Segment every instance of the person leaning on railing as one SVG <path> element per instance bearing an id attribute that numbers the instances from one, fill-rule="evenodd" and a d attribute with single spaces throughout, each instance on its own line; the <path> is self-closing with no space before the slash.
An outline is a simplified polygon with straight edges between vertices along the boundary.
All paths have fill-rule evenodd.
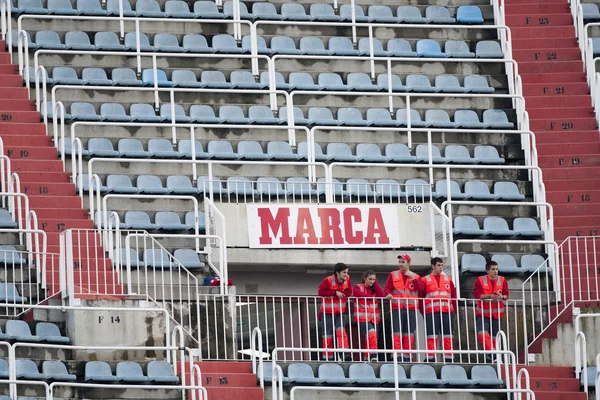
<path id="1" fill-rule="evenodd" d="M 352 286 L 348 272 L 348 267 L 343 263 L 337 263 L 334 267 L 334 274 L 329 276 L 323 280 L 318 289 L 318 295 L 323 297 L 320 310 L 320 315 L 322 338 L 322 347 L 325 349 L 334 349 L 334 332 L 337 339 L 337 349 L 349 349 L 349 340 L 345 329 L 348 297 L 352 296 Z M 323 359 L 327 361 L 333 361 L 335 358 L 333 352 L 325 350 L 323 353 Z M 347 352 L 343 357 L 345 361 L 351 361 L 353 357 Z"/>
<path id="2" fill-rule="evenodd" d="M 354 322 L 358 323 L 361 336 L 365 341 L 365 348 L 364 359 L 375 362 L 379 361 L 376 353 L 371 354 L 369 350 L 378 350 L 378 328 L 381 318 L 381 313 L 379 307 L 380 298 L 384 297 L 384 293 L 377 281 L 375 272 L 371 270 L 367 270 L 362 277 L 362 283 L 355 285 L 353 292 L 354 301 Z"/>
<path id="3" fill-rule="evenodd" d="M 509 298 L 509 292 L 507 283 L 505 279 L 499 275 L 499 268 L 497 262 L 493 261 L 487 261 L 485 268 L 487 274 L 478 278 L 475 283 L 474 288 L 474 297 L 478 300 L 475 312 L 477 316 L 476 323 L 477 336 L 484 350 L 491 351 L 496 348 L 496 335 L 501 329 L 501 320 L 505 312 L 505 306 L 504 301 Z M 486 355 L 486 362 L 493 362 L 492 355 Z"/>

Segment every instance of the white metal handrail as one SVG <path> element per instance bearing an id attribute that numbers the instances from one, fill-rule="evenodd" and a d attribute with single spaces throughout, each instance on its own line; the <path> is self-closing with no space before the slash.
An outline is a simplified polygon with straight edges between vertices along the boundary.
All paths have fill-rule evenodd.
<path id="1" fill-rule="evenodd" d="M 575 375 L 577 379 L 580 379 L 580 374 L 583 374 L 583 389 L 586 394 L 588 393 L 588 385 L 587 362 L 587 343 L 586 339 L 585 334 L 581 331 L 576 330 L 575 343 Z"/>

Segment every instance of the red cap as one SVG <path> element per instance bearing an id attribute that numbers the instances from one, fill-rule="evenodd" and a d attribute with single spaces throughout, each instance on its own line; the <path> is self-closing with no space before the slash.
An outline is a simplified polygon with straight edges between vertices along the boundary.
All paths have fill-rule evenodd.
<path id="1" fill-rule="evenodd" d="M 411 260 L 411 257 L 407 254 L 402 254 L 397 256 L 398 259 L 403 259 L 409 262 L 410 264 Z"/>

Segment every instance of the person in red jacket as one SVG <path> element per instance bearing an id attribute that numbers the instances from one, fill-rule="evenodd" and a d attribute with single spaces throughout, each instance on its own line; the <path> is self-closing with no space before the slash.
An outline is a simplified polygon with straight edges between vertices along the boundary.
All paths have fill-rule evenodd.
<path id="1" fill-rule="evenodd" d="M 370 353 L 369 350 L 378 349 L 378 328 L 381 318 L 379 306 L 380 298 L 384 297 L 384 293 L 378 284 L 375 272 L 371 270 L 367 270 L 362 277 L 362 283 L 355 285 L 353 292 L 353 296 L 358 298 L 354 300 L 354 321 L 358 323 L 360 333 L 365 341 L 365 349 L 367 350 L 364 354 L 365 359 L 375 362 L 379 361 L 377 353 Z"/>
<path id="2" fill-rule="evenodd" d="M 399 269 L 390 273 L 385 285 L 384 292 L 387 298 L 391 300 L 393 340 L 393 350 L 413 350 L 415 346 L 415 339 L 414 334 L 417 322 L 416 318 L 419 299 L 419 295 L 423 289 L 423 285 L 418 275 L 410 270 L 411 257 L 407 254 L 398 255 Z M 404 352 L 402 358 L 402 362 L 411 362 L 413 355 L 409 352 Z"/>
<path id="3" fill-rule="evenodd" d="M 453 362 L 453 337 L 452 318 L 456 308 L 456 290 L 451 278 L 443 273 L 444 264 L 442 258 L 436 257 L 431 260 L 432 273 L 420 279 L 423 284 L 423 291 L 421 297 L 423 297 L 423 311 L 425 318 L 426 338 L 427 350 L 437 350 L 438 346 L 438 338 L 441 336 L 443 340 L 444 358 L 445 362 Z M 436 362 L 436 353 L 428 353 L 427 358 L 427 362 Z"/>
<path id="4" fill-rule="evenodd" d="M 352 294 L 352 287 L 348 271 L 348 267 L 343 263 L 337 263 L 334 267 L 334 274 L 329 276 L 323 280 L 318 289 L 318 295 L 323 297 L 321 304 L 320 312 L 322 316 L 321 320 L 322 346 L 325 349 L 334 349 L 334 332 L 337 339 L 337 348 L 342 349 L 349 349 L 349 343 L 348 336 L 345 330 L 345 315 L 347 312 L 347 305 L 348 299 Z M 326 350 L 323 353 L 323 359 L 327 361 L 334 361 L 334 353 Z M 351 361 L 350 353 L 346 353 L 343 358 L 347 361 Z"/>
<path id="5" fill-rule="evenodd" d="M 476 327 L 478 338 L 484 350 L 489 351 L 495 350 L 496 346 L 496 335 L 501 329 L 501 320 L 504 315 L 505 306 L 503 302 L 509 298 L 509 292 L 507 283 L 505 279 L 499 275 L 499 269 L 498 264 L 494 261 L 488 261 L 485 267 L 487 274 L 478 278 L 475 283 L 474 288 L 474 297 L 478 300 L 475 312 L 476 314 Z M 491 363 L 493 360 L 491 355 L 487 355 L 486 360 Z"/>

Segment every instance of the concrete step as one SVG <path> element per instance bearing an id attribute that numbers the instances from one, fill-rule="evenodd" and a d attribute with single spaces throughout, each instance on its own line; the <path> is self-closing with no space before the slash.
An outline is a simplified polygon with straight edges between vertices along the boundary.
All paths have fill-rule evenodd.
<path id="1" fill-rule="evenodd" d="M 1 74 L 0 77 L 0 87 L 5 88 L 18 87 L 22 87 L 23 85 L 22 77 L 18 75 L 10 74 Z"/>
<path id="2" fill-rule="evenodd" d="M 200 367 L 203 375 L 208 373 L 212 374 L 233 373 L 252 373 L 252 366 L 250 362 L 230 362 L 208 361 L 204 362 L 196 362 Z M 188 371 L 188 366 L 186 363 L 186 367 L 185 371 Z"/>
<path id="3" fill-rule="evenodd" d="M 23 183 L 22 181 L 22 192 L 28 195 L 46 195 L 53 196 L 57 195 L 62 196 L 75 196 L 76 194 L 75 185 L 71 183 L 51 183 L 45 182 L 39 183 L 31 182 Z"/>
<path id="4" fill-rule="evenodd" d="M 10 64 L 11 62 L 9 53 L 3 50 L 0 50 L 0 64 Z M 5 49 L 5 43 L 1 48 L 1 49 Z"/>
<path id="5" fill-rule="evenodd" d="M 520 70 L 520 75 L 524 84 L 547 83 L 555 83 L 560 84 L 570 82 L 586 82 L 586 75 L 584 71 L 578 72 L 550 73 L 551 74 L 543 73 L 524 73 Z"/>
<path id="6" fill-rule="evenodd" d="M 37 160 L 17 159 L 11 161 L 12 170 L 18 172 L 22 171 L 37 172 L 41 172 L 46 171 L 46 173 L 53 172 L 57 172 L 64 173 L 63 165 L 62 161 L 58 160 Z"/>
<path id="7" fill-rule="evenodd" d="M 570 48 L 539 48 L 529 49 L 513 50 L 513 58 L 518 62 L 553 62 L 560 61 L 581 60 L 581 52 L 578 47 Z"/>
<path id="8" fill-rule="evenodd" d="M 557 392 L 579 392 L 580 384 L 579 380 L 572 378 L 557 378 L 553 376 L 545 378 L 530 378 L 530 387 L 537 393 L 538 391 Z M 525 383 L 525 380 L 522 381 Z"/>
<path id="9" fill-rule="evenodd" d="M 9 88 L 11 89 L 6 88 L 0 91 L 0 99 L 28 99 L 28 93 L 26 88 L 22 87 L 15 87 L 13 88 Z M 17 85 L 22 86 L 22 84 Z"/>
<path id="10" fill-rule="evenodd" d="M 579 82 L 575 83 L 565 83 L 552 85 L 544 84 L 523 84 L 523 92 L 524 96 L 551 96 L 580 95 L 589 94 L 589 89 L 586 82 Z"/>
<path id="11" fill-rule="evenodd" d="M 539 61 L 523 62 L 518 63 L 520 74 L 529 74 L 552 73 L 581 73 L 583 70 L 583 65 L 581 60 L 573 60 L 571 61 L 551 61 L 543 62 Z"/>
<path id="12" fill-rule="evenodd" d="M 597 133 L 597 123 L 596 119 L 592 117 L 582 118 L 574 118 L 562 117 L 564 118 L 540 119 L 530 119 L 530 129 L 535 132 L 543 130 L 548 131 L 567 131 L 576 130 L 580 131 L 585 130 L 595 130 Z"/>
<path id="13" fill-rule="evenodd" d="M 572 154 L 596 154 L 600 153 L 600 142 L 596 141 L 592 142 L 588 142 L 574 141 L 574 142 L 563 144 L 560 147 L 555 144 L 537 143 L 538 155 L 542 156 L 551 155 L 561 155 L 565 153 Z"/>
<path id="14" fill-rule="evenodd" d="M 590 204 L 588 203 L 577 203 L 575 204 L 571 203 L 566 204 L 553 204 L 555 215 L 574 215 L 572 216 L 581 215 L 589 215 L 593 213 L 598 211 L 598 205 L 595 203 Z"/>
<path id="15" fill-rule="evenodd" d="M 44 208 L 36 207 L 35 211 L 39 219 L 89 219 L 88 211 L 81 208 Z"/>
<path id="16" fill-rule="evenodd" d="M 56 182 L 57 183 L 66 183 L 70 182 L 71 174 L 67 172 L 58 172 L 48 173 L 40 171 L 19 171 L 19 175 L 22 182 L 39 182 L 43 180 L 48 183 Z"/>
<path id="17" fill-rule="evenodd" d="M 19 99 L 0 99 L 0 109 L 10 111 L 35 111 L 35 100 Z"/>
<path id="18" fill-rule="evenodd" d="M 46 130 L 44 124 L 38 122 L 34 123 L 18 123 L 4 124 L 0 124 L 0 135 L 8 134 L 9 135 L 24 135 L 28 136 L 35 135 L 46 136 Z"/>
<path id="19" fill-rule="evenodd" d="M 593 225 L 600 226 L 600 213 L 596 214 L 577 216 L 554 216 L 554 224 L 555 228 L 570 227 Z M 600 202 L 596 206 L 596 210 L 600 212 Z"/>
<path id="20" fill-rule="evenodd" d="M 546 192 L 562 192 L 572 190 L 587 190 L 591 188 L 595 188 L 600 187 L 600 177 L 598 178 L 591 177 L 588 179 L 564 180 L 548 180 L 546 175 L 544 181 Z"/>
<path id="21" fill-rule="evenodd" d="M 572 400 L 588 400 L 587 394 L 582 392 L 568 391 L 535 391 L 536 399 L 538 398 L 546 400 L 563 400 L 567 399 Z"/>
<path id="22" fill-rule="evenodd" d="M 529 119 L 541 119 L 564 118 L 595 118 L 594 111 L 592 107 L 583 107 L 579 108 L 544 108 L 528 109 Z M 599 139 L 600 139 L 600 135 L 597 135 Z"/>
<path id="23" fill-rule="evenodd" d="M 524 39 L 513 38 L 512 43 L 513 51 L 532 48 L 547 49 L 577 47 L 578 45 L 577 39 L 574 37 L 566 37 L 562 38 L 522 38 Z"/>
<path id="24" fill-rule="evenodd" d="M 18 72 L 18 66 L 14 64 L 4 64 L 0 65 L 0 75 L 10 75 L 17 74 Z"/>
<path id="25" fill-rule="evenodd" d="M 40 113 L 36 111 L 18 111 L 4 110 L 0 110 L 0 122 L 5 123 L 39 123 L 40 119 Z M 0 75 L 0 83 L 2 78 Z"/>
<path id="26" fill-rule="evenodd" d="M 74 196 L 33 196 L 28 196 L 30 203 L 30 208 L 35 209 L 39 207 L 44 208 L 76 208 L 81 206 L 81 201 L 78 197 Z"/>
<path id="27" fill-rule="evenodd" d="M 565 367 L 543 366 L 537 366 L 529 365 L 527 366 L 517 366 L 517 374 L 520 369 L 527 369 L 528 372 L 531 378 L 545 378 L 549 377 L 560 378 L 564 379 L 567 378 L 574 378 L 573 367 Z"/>
<path id="28" fill-rule="evenodd" d="M 539 131 L 535 133 L 537 144 L 558 144 L 571 143 L 575 141 L 590 142 L 595 142 L 598 138 L 599 134 L 598 131 L 593 130 L 575 131 L 566 130 L 564 131 Z"/>
<path id="29" fill-rule="evenodd" d="M 567 3 L 563 2 L 562 3 L 540 4 L 542 3 L 530 4 L 511 4 L 509 8 L 508 6 L 505 10 L 506 15 L 510 16 L 528 14 L 535 16 L 539 16 L 543 17 L 549 14 L 560 14 L 569 13 L 570 9 Z"/>
<path id="30" fill-rule="evenodd" d="M 251 373 L 206 373 L 202 372 L 202 385 L 206 387 L 218 387 L 224 385 L 238 387 L 255 387 L 257 383 L 257 378 L 255 374 Z M 186 378 L 186 382 L 190 382 L 191 377 L 190 374 L 185 374 Z"/>
<path id="31" fill-rule="evenodd" d="M 5 153 L 9 158 L 14 159 L 46 160 L 54 160 L 58 159 L 58 152 L 57 148 L 49 146 L 38 147 L 28 146 L 5 146 Z"/>
<path id="32" fill-rule="evenodd" d="M 550 26 L 554 27 L 557 26 L 573 26 L 573 18 L 570 13 L 554 14 L 545 14 L 542 12 L 538 14 L 536 13 L 510 14 L 505 16 L 506 24 L 511 27 L 520 27 L 539 26 L 543 27 Z"/>
<path id="33" fill-rule="evenodd" d="M 567 180 L 584 179 L 588 179 L 591 177 L 598 176 L 600 173 L 600 168 L 592 166 L 583 166 L 579 168 L 561 168 L 563 167 L 548 168 L 544 169 L 544 180 Z"/>
<path id="34" fill-rule="evenodd" d="M 48 146 L 53 146 L 53 142 L 52 137 L 43 135 L 2 135 L 3 144 L 8 147 L 13 146 L 29 146 L 33 147 Z"/>
<path id="35" fill-rule="evenodd" d="M 88 219 L 43 219 L 38 218 L 39 227 L 46 232 L 61 232 L 65 230 L 73 228 L 86 229 L 93 229 L 93 221 Z M 51 195 L 46 197 L 51 198 Z"/>
<path id="36" fill-rule="evenodd" d="M 556 38 L 575 37 L 575 30 L 573 24 L 570 25 L 556 26 L 538 25 L 534 27 L 533 26 L 519 27 L 511 27 L 512 34 L 512 38 L 516 39 L 531 38 Z"/>
<path id="37" fill-rule="evenodd" d="M 600 212 L 600 188 L 592 188 L 587 190 L 574 190 L 559 192 L 547 192 L 546 197 L 547 201 L 554 205 L 563 204 L 576 204 L 580 203 L 587 204 L 598 204 L 599 210 Z"/>
<path id="38" fill-rule="evenodd" d="M 551 97 L 547 96 L 527 96 L 526 101 L 526 109 L 549 108 L 555 108 L 559 107 L 568 108 L 591 107 L 591 97 L 586 94 L 585 95 L 563 96 L 558 97 L 558 96 Z"/>
<path id="39" fill-rule="evenodd" d="M 567 168 L 575 168 L 583 166 L 600 166 L 600 154 L 561 154 L 563 155 L 545 156 L 538 156 L 538 164 L 541 168 L 550 167 L 557 167 L 561 166 Z"/>
<path id="40" fill-rule="evenodd" d="M 207 387 L 207 390 L 209 399 L 230 400 L 238 400 L 243 398 L 245 400 L 264 400 L 264 395 L 263 390 L 259 387 L 247 388 L 249 387 L 232 387 L 220 386 L 218 387 Z"/>
<path id="41" fill-rule="evenodd" d="M 571 236 L 599 236 L 600 232 L 598 225 L 592 226 L 581 226 L 571 227 L 557 228 L 554 233 L 556 242 L 559 242 Z"/>

